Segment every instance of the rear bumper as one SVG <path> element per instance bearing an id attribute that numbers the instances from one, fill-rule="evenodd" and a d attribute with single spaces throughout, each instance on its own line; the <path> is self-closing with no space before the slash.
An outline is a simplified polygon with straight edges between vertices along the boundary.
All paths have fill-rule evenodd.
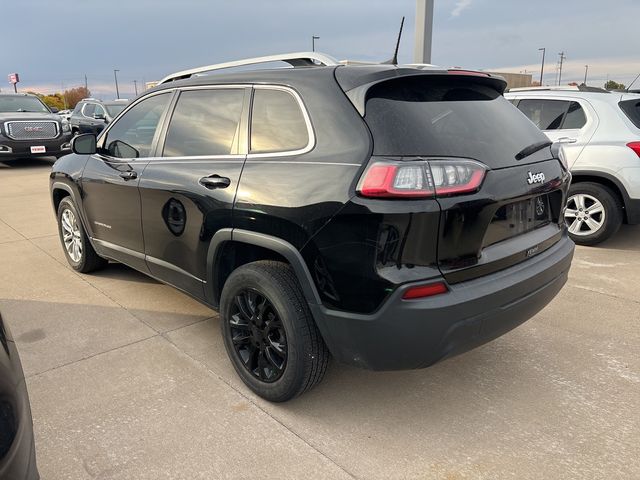
<path id="1" fill-rule="evenodd" d="M 71 149 L 70 142 L 72 137 L 72 133 L 66 133 L 54 139 L 48 140 L 31 140 L 27 141 L 21 140 L 13 140 L 0 135 L 0 162 L 4 159 L 28 158 L 53 156 L 57 157 L 71 153 Z M 45 153 L 31 153 L 31 146 L 45 146 Z"/>
<path id="2" fill-rule="evenodd" d="M 448 294 L 418 300 L 402 301 L 402 295 L 412 284 L 397 289 L 375 314 L 365 315 L 330 310 L 318 305 L 310 305 L 319 328 L 333 356 L 342 362 L 373 370 L 396 370 L 422 368 L 471 349 L 498 337 L 532 317 L 553 299 L 566 282 L 574 251 L 574 243 L 565 234 L 554 246 L 534 257 L 510 268 L 467 282 L 451 285 Z"/>

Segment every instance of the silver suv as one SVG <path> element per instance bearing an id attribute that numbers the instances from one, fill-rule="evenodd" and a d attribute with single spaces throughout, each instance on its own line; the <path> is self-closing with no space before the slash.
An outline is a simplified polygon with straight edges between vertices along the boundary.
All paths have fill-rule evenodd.
<path id="1" fill-rule="evenodd" d="M 640 95 L 631 93 L 609 92 L 597 88 L 568 86 L 564 87 L 537 87 L 525 89 L 512 89 L 504 96 L 510 101 L 548 136 L 551 141 L 561 143 L 573 177 L 565 217 L 571 238 L 578 244 L 594 245 L 607 239 L 617 231 L 622 223 L 640 224 Z"/>

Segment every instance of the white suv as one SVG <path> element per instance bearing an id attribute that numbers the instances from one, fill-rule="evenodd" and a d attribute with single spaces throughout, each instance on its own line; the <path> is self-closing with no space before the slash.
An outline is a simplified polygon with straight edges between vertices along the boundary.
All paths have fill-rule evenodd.
<path id="1" fill-rule="evenodd" d="M 573 177 L 565 217 L 571 238 L 578 244 L 593 245 L 603 241 L 615 233 L 623 222 L 631 224 L 640 224 L 640 94 L 609 92 L 597 88 L 568 86 L 564 87 L 536 87 L 525 89 L 512 89 L 505 96 L 553 141 L 561 144 Z"/>

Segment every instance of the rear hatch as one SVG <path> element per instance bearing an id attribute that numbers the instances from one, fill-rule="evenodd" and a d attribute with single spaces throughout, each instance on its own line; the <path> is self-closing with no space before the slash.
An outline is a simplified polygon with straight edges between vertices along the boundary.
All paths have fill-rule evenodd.
<path id="1" fill-rule="evenodd" d="M 407 202 L 420 198 L 435 198 L 441 209 L 437 245 L 437 266 L 450 284 L 464 281 L 506 268 L 544 251 L 560 239 L 563 228 L 561 218 L 570 176 L 553 154 L 546 137 L 523 115 L 502 96 L 504 81 L 484 75 L 441 72 L 432 72 L 401 76 L 356 88 L 346 93 L 363 115 L 373 137 L 373 156 L 358 185 L 359 195 L 392 198 Z M 426 248 L 432 242 L 424 242 Z"/>

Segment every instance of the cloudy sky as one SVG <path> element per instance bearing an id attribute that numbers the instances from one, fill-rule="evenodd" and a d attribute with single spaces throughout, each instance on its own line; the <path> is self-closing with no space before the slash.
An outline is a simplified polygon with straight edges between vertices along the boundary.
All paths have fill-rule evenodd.
<path id="1" fill-rule="evenodd" d="M 119 69 L 120 96 L 133 97 L 134 84 L 158 79 L 171 72 L 195 66 L 254 56 L 311 49 L 311 35 L 320 36 L 315 48 L 340 59 L 385 60 L 391 57 L 401 17 L 407 16 L 399 61 L 412 62 L 415 0 L 6 0 L 0 6 L 4 46 L 0 49 L 0 89 L 10 90 L 4 74 L 19 72 L 23 81 L 18 87 L 47 93 L 83 84 L 85 73 L 93 94 L 107 99 L 115 95 L 113 69 Z M 597 0 L 436 0 L 433 62 L 439 65 L 533 73 L 539 77 L 541 54 L 537 48 L 546 47 L 545 84 L 554 82 L 559 51 L 567 55 L 562 81 L 582 81 L 585 65 L 589 64 L 589 84 L 600 85 L 608 78 L 628 84 L 640 71 L 640 41 L 637 36 L 640 0 L 618 0 L 614 3 Z"/>

